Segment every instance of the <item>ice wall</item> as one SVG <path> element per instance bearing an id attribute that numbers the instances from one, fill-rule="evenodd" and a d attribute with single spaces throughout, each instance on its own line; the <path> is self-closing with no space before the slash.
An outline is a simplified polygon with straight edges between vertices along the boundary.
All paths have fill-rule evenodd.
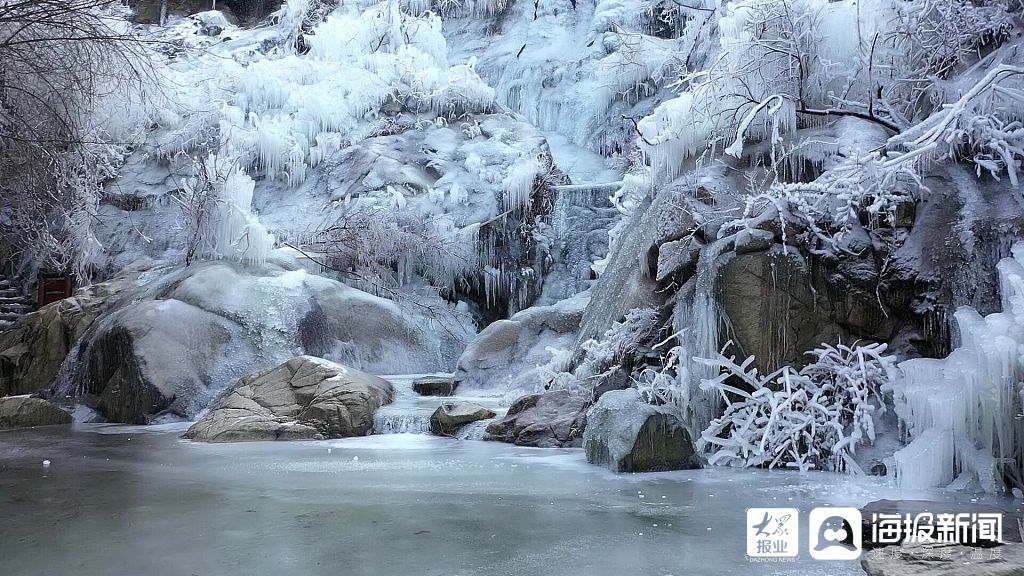
<path id="1" fill-rule="evenodd" d="M 913 359 L 899 364 L 904 376 L 894 387 L 898 414 L 913 442 L 895 454 L 897 479 L 904 488 L 918 488 L 945 485 L 965 473 L 990 493 L 1002 489 L 1005 481 L 1020 483 L 1024 442 L 1024 421 L 1020 418 L 1024 395 L 1024 267 L 1024 241 L 1012 246 L 1012 257 L 1004 258 L 997 266 L 1003 311 L 982 317 L 972 308 L 962 307 L 954 314 L 962 343 L 946 359 Z"/>

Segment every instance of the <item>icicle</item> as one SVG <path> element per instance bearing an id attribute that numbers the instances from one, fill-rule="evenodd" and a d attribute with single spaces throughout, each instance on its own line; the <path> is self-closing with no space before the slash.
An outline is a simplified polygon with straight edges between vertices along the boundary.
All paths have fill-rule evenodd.
<path id="1" fill-rule="evenodd" d="M 532 157 L 518 160 L 510 167 L 506 176 L 503 181 L 503 186 L 505 190 L 504 205 L 505 209 L 529 209 L 531 202 L 535 181 L 541 169 L 538 159 Z"/>
<path id="2" fill-rule="evenodd" d="M 902 486 L 916 488 L 935 486 L 951 480 L 962 472 L 970 472 L 988 490 L 998 490 L 1002 481 L 993 473 L 998 464 L 1020 467 L 1024 464 L 1021 451 L 1024 444 L 1024 425 L 1017 415 L 1021 413 L 1021 382 L 1024 378 L 1024 363 L 1021 352 L 1024 341 L 1024 243 L 1016 243 L 1012 249 L 1013 257 L 1003 259 L 997 266 L 1004 311 L 983 317 L 970 308 L 961 308 L 954 315 L 962 343 L 945 360 L 915 359 L 899 364 L 904 376 L 894 386 L 897 402 L 897 412 L 914 442 L 896 454 L 897 460 L 909 463 L 896 475 Z M 930 459 L 922 463 L 925 447 L 938 434 L 948 434 L 953 445 L 949 451 L 929 451 Z M 917 471 L 921 467 L 928 467 L 927 473 Z"/>

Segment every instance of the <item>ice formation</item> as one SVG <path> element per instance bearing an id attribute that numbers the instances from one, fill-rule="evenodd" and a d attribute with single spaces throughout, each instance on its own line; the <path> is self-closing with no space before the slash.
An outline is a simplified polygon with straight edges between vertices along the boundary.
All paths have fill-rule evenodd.
<path id="1" fill-rule="evenodd" d="M 898 413 L 912 442 L 895 454 L 897 480 L 905 488 L 921 488 L 948 484 L 962 474 L 972 476 L 987 492 L 1003 489 L 1004 476 L 1019 483 L 1023 461 L 1021 449 L 1024 444 L 1024 421 L 1020 417 L 1024 400 L 1024 270 L 1024 243 L 1019 242 L 1012 247 L 1012 256 L 1001 260 L 997 266 L 1003 311 L 983 317 L 971 308 L 963 307 L 955 312 L 961 344 L 946 359 L 912 359 L 899 364 L 904 376 L 894 387 Z"/>
<path id="2" fill-rule="evenodd" d="M 172 82 L 196 87 L 190 94 L 194 100 L 183 103 L 186 110 L 205 110 L 206 114 L 183 114 L 171 109 L 162 115 L 166 128 L 173 129 L 165 144 L 167 154 L 190 149 L 210 129 L 219 133 L 218 148 L 233 150 L 243 168 L 253 167 L 294 187 L 305 179 L 307 166 L 317 164 L 343 144 L 369 135 L 373 121 L 387 102 L 395 101 L 408 110 L 444 116 L 486 110 L 494 101 L 494 91 L 477 76 L 471 63 L 450 67 L 440 19 L 429 12 L 418 18 L 399 11 L 398 3 L 392 1 L 361 10 L 356 6 L 338 8 L 302 38 L 308 53 L 299 55 L 293 47 L 282 46 L 264 55 L 247 44 L 223 49 L 227 58 L 189 59 L 188 66 L 172 65 Z M 279 34 L 291 19 L 300 19 L 308 7 L 300 0 L 286 3 L 278 17 L 285 23 L 271 30 Z"/>
<path id="3" fill-rule="evenodd" d="M 668 182 L 682 173 L 686 161 L 717 150 L 740 157 L 745 139 L 770 141 L 775 145 L 798 128 L 797 109 L 830 108 L 835 93 L 855 92 L 865 87 L 871 73 L 861 62 L 866 51 L 877 50 L 877 56 L 899 59 L 900 54 L 884 42 L 874 47 L 875 38 L 882 35 L 896 15 L 891 0 L 872 0 L 868 2 L 811 0 L 794 2 L 747 0 L 727 3 L 725 15 L 719 19 L 719 57 L 708 70 L 688 76 L 682 93 L 658 106 L 651 115 L 639 122 L 639 145 L 650 160 L 655 179 Z M 850 33 L 850 22 L 857 22 L 856 34 Z"/>
<path id="4" fill-rule="evenodd" d="M 205 191 L 196 189 L 201 186 L 211 186 L 210 213 L 207 217 L 213 228 L 205 255 L 216 258 L 230 258 L 240 261 L 258 264 L 264 263 L 275 244 L 275 239 L 260 222 L 251 208 L 255 183 L 251 177 L 231 162 L 211 154 L 198 169 L 203 173 L 185 184 L 192 194 L 200 194 Z"/>

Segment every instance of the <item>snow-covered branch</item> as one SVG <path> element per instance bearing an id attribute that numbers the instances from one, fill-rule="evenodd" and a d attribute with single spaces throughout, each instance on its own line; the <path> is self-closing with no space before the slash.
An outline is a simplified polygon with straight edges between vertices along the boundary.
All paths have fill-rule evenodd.
<path id="1" fill-rule="evenodd" d="M 720 376 L 701 382 L 702 389 L 719 391 L 727 405 L 725 412 L 705 429 L 698 443 L 700 448 L 711 452 L 709 459 L 712 464 L 739 466 L 789 467 L 802 470 L 819 469 L 852 473 L 862 473 L 853 458 L 857 445 L 874 441 L 874 412 L 885 409 L 878 389 L 890 380 L 894 366 L 894 357 L 884 355 L 885 344 L 854 346 L 824 344 L 809 353 L 814 360 L 799 372 L 788 366 L 762 376 L 753 365 L 754 358 L 750 357 L 740 364 L 721 353 L 715 358 L 695 360 L 721 370 Z"/>

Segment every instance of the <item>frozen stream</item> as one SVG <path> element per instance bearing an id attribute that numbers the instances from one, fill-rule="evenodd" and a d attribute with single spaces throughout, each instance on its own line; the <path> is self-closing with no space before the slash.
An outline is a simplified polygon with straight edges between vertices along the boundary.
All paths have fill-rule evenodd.
<path id="1" fill-rule="evenodd" d="M 428 375 L 385 375 L 384 378 L 393 383 L 395 392 L 392 403 L 381 408 L 375 413 L 373 434 L 390 434 L 401 433 L 424 434 L 429 433 L 429 418 L 441 404 L 447 402 L 470 402 L 485 406 L 500 416 L 507 412 L 507 407 L 501 406 L 501 397 L 497 395 L 485 395 L 479 392 L 473 395 L 439 396 L 421 396 L 412 389 L 412 383 L 416 378 Z M 482 438 L 484 428 L 489 421 L 482 421 L 465 426 L 458 435 L 463 438 Z"/>
<path id="2" fill-rule="evenodd" d="M 744 558 L 743 509 L 763 505 L 862 504 L 881 497 L 935 497 L 920 493 L 898 493 L 874 481 L 854 481 L 826 474 L 775 473 L 724 469 L 618 476 L 586 464 L 580 450 L 526 449 L 498 443 L 444 439 L 426 435 L 394 434 L 336 441 L 207 445 L 178 440 L 183 425 L 149 427 L 78 425 L 72 429 L 42 429 L 0 433 L 0 572 L 5 576 L 86 576 L 104 574 L 148 576 L 297 575 L 365 576 L 634 575 L 816 574 L 836 576 L 861 573 L 857 563 L 820 563 L 804 557 L 795 564 L 749 564 Z"/>

